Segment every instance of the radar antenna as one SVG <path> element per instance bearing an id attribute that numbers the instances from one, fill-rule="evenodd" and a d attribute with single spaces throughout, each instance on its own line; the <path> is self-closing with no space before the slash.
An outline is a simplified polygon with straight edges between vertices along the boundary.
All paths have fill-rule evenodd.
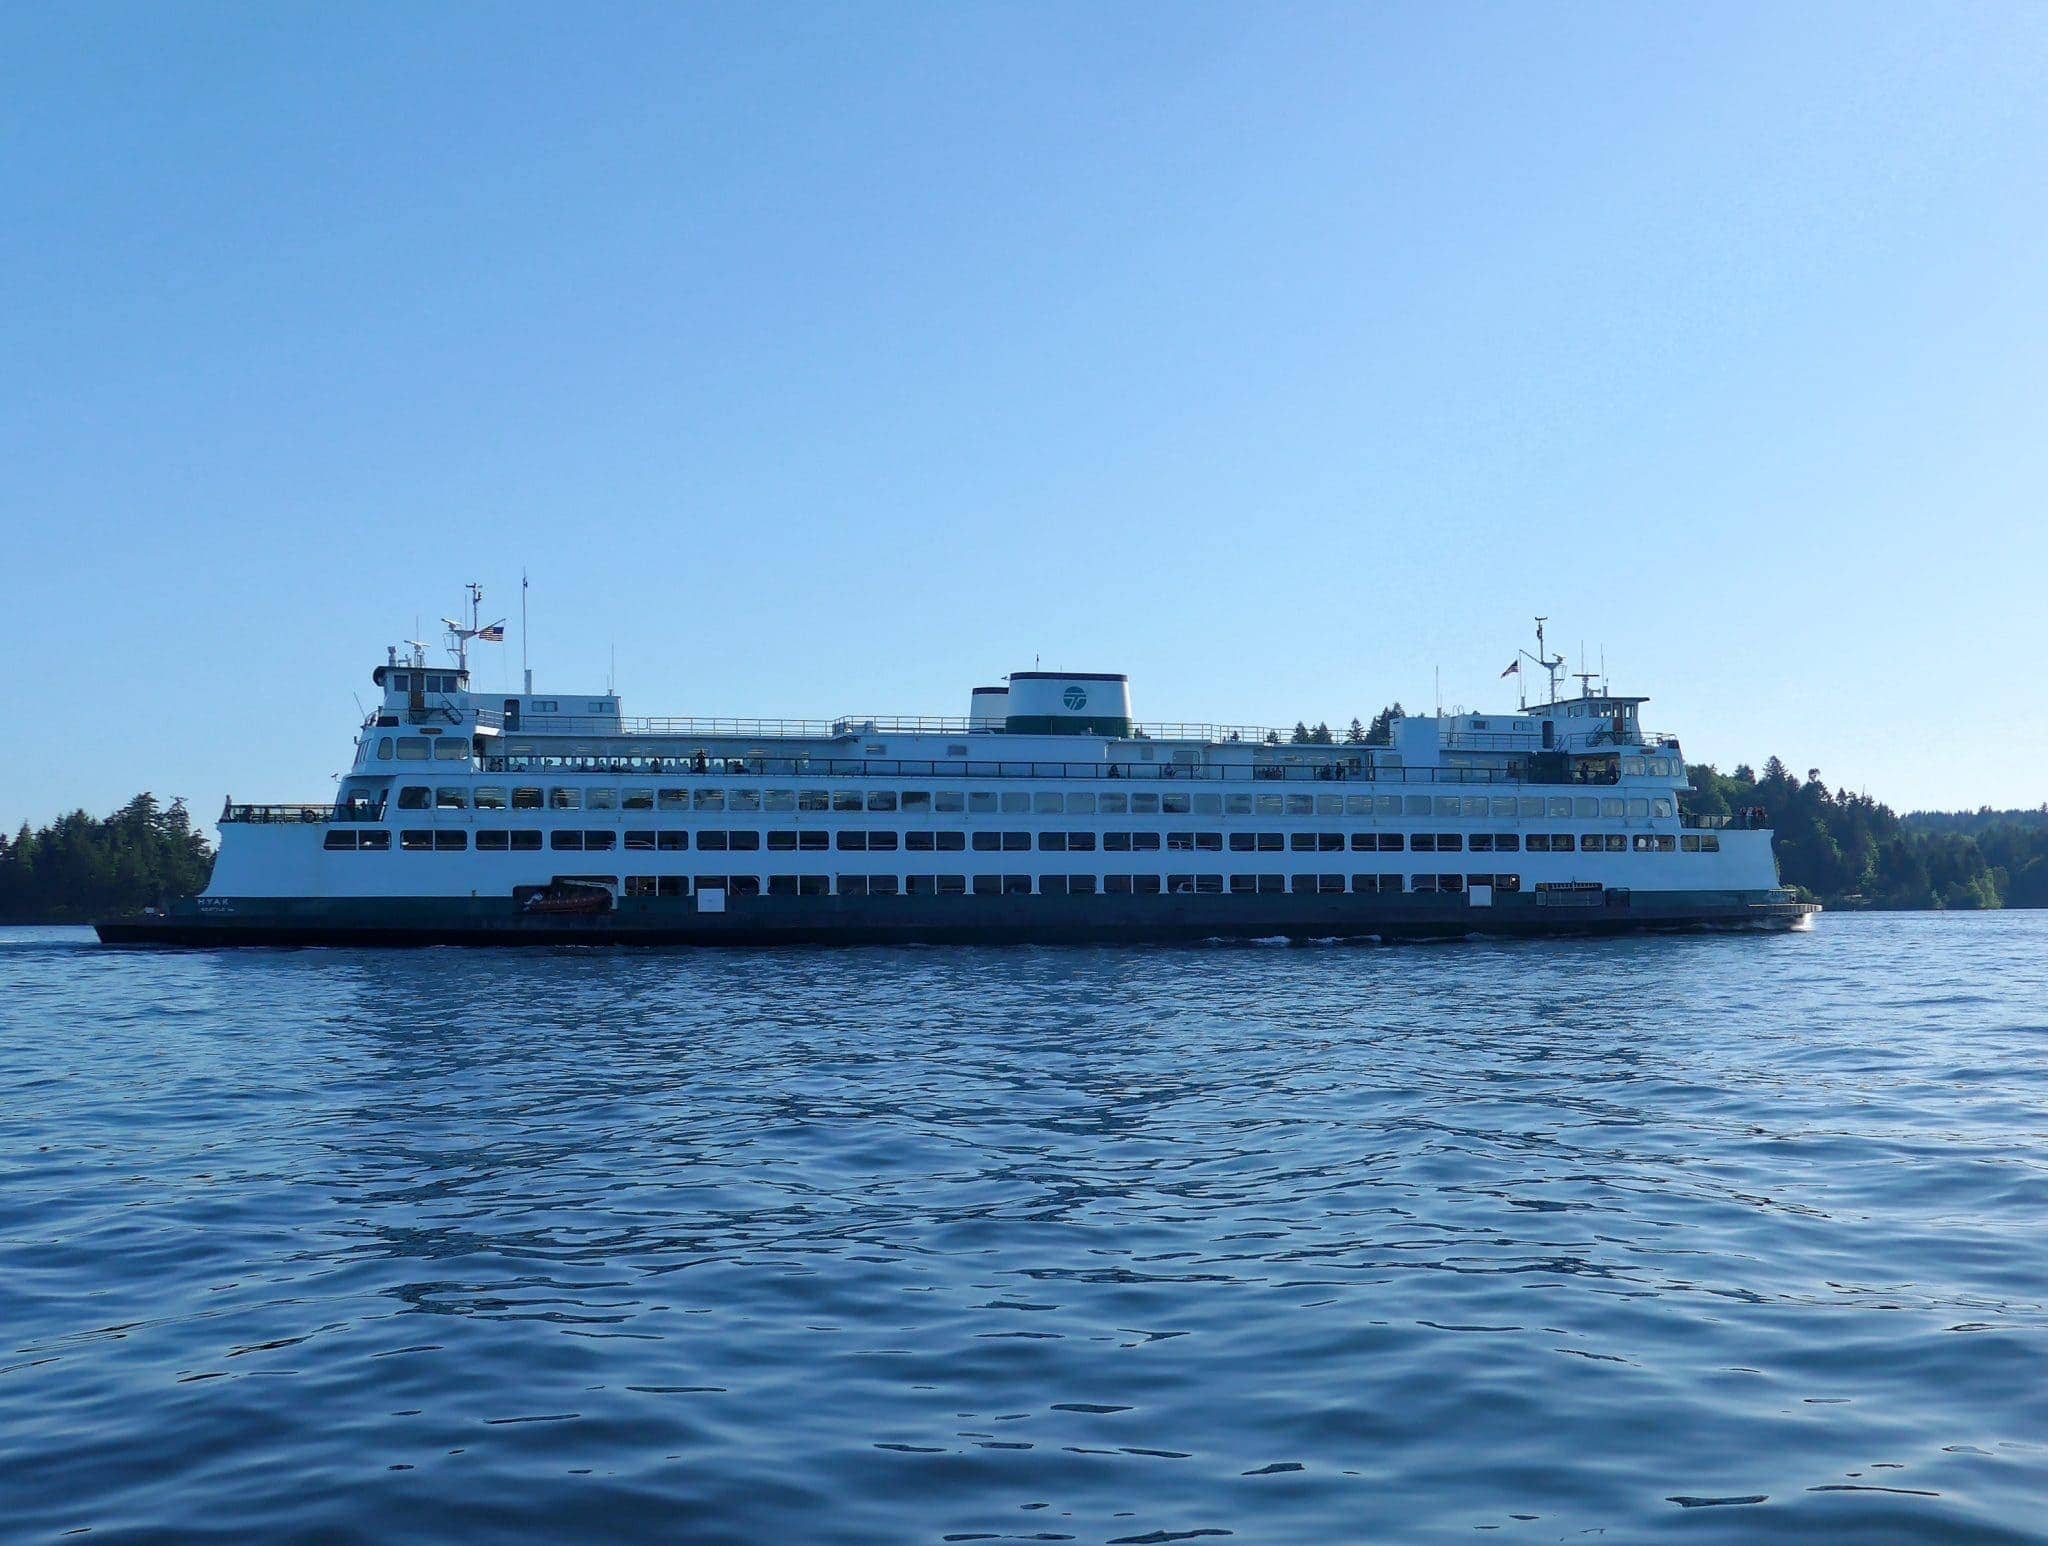
<path id="1" fill-rule="evenodd" d="M 1538 615 L 1535 619 L 1538 650 L 1533 656 L 1525 650 L 1518 651 L 1518 661 L 1525 658 L 1545 671 L 1548 682 L 1550 703 L 1558 701 L 1559 675 L 1566 662 L 1561 655 L 1553 657 L 1548 654 L 1545 633 L 1547 617 Z M 1528 707 L 1526 699 L 1526 677 L 1518 681 L 1520 703 L 1523 710 Z"/>

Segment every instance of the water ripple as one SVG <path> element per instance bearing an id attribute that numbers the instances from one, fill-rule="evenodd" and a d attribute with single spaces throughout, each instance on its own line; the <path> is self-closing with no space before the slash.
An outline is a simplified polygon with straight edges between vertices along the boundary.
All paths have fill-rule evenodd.
<path id="1" fill-rule="evenodd" d="M 0 1534 L 892 1541 L 1432 1540 L 1440 1537 L 1971 1540 L 2040 1539 L 2048 1471 L 2048 917 L 1830 917 L 1810 936 L 1338 949 L 152 954 L 98 951 L 76 930 L 0 933 Z"/>

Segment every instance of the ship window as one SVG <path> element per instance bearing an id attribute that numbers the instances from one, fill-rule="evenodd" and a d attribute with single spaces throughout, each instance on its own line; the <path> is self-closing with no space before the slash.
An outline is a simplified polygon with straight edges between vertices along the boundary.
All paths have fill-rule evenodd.
<path id="1" fill-rule="evenodd" d="M 866 896 L 868 892 L 868 878 L 863 875 L 840 874 L 836 878 L 836 889 L 840 896 Z"/>
<path id="2" fill-rule="evenodd" d="M 425 737 L 401 737 L 398 741 L 398 760 L 413 761 L 421 761 L 428 760 L 430 756 L 430 743 Z"/>
<path id="3" fill-rule="evenodd" d="M 769 789 L 762 792 L 762 808 L 766 813 L 783 814 L 792 813 L 795 809 L 795 795 L 793 791 L 785 789 Z"/>
<path id="4" fill-rule="evenodd" d="M 622 802 L 622 809 L 646 811 L 654 808 L 654 799 L 653 790 L 649 788 L 629 788 L 623 791 Z"/>
<path id="5" fill-rule="evenodd" d="M 1626 776 L 1645 776 L 1645 759 L 1638 757 L 1628 757 L 1621 760 L 1622 773 Z"/>
<path id="6" fill-rule="evenodd" d="M 768 878 L 767 894 L 771 896 L 793 896 L 797 894 L 797 877 L 789 875 L 773 875 Z"/>
<path id="7" fill-rule="evenodd" d="M 1067 834 L 1067 850 L 1071 852 L 1092 852 L 1096 850 L 1096 834 L 1092 831 L 1072 831 Z"/>
<path id="8" fill-rule="evenodd" d="M 1290 835 L 1289 844 L 1291 850 L 1299 852 L 1316 852 L 1316 834 L 1303 832 L 1298 832 Z"/>
<path id="9" fill-rule="evenodd" d="M 1174 792 L 1160 795 L 1162 814 L 1188 814 L 1190 810 L 1190 796 L 1184 793 Z"/>
<path id="10" fill-rule="evenodd" d="M 726 851 L 729 847 L 729 834 L 722 830 L 705 829 L 697 833 L 697 847 L 699 851 Z"/>
<path id="11" fill-rule="evenodd" d="M 937 847 L 936 840 L 937 834 L 929 831 L 915 830 L 903 834 L 905 851 L 922 852 L 934 851 Z"/>
<path id="12" fill-rule="evenodd" d="M 1527 848 L 1529 852 L 1551 852 L 1551 842 L 1549 834 L 1533 833 L 1528 835 L 1527 842 Z"/>
<path id="13" fill-rule="evenodd" d="M 730 831 L 728 835 L 728 847 L 734 851 L 750 851 L 759 850 L 761 846 L 761 834 L 756 831 Z"/>
<path id="14" fill-rule="evenodd" d="M 1284 804 L 1279 794 L 1257 794 L 1254 799 L 1256 814 L 1263 816 L 1278 816 L 1283 814 Z"/>
<path id="15" fill-rule="evenodd" d="M 1028 793 L 1019 791 L 1003 791 L 1000 797 L 1000 806 L 1003 814 L 1028 814 L 1031 809 L 1031 797 Z"/>
<path id="16" fill-rule="evenodd" d="M 352 830 L 330 830 L 324 836 L 323 845 L 324 849 L 334 851 L 354 851 L 357 846 L 357 833 Z"/>
<path id="17" fill-rule="evenodd" d="M 933 797 L 933 808 L 937 813 L 954 814 L 965 812 L 965 795 L 958 791 L 937 791 Z"/>
<path id="18" fill-rule="evenodd" d="M 1223 890 L 1223 877 L 1219 875 L 1196 875 L 1194 879 L 1194 890 L 1200 894 L 1221 894 Z"/>
<path id="19" fill-rule="evenodd" d="M 797 835 L 794 831 L 770 831 L 767 835 L 767 849 L 771 851 L 795 851 Z"/>
<path id="20" fill-rule="evenodd" d="M 1459 814 L 1461 801 L 1457 796 L 1436 796 L 1433 800 L 1433 814 L 1455 816 Z"/>
<path id="21" fill-rule="evenodd" d="M 1161 846 L 1160 834 L 1153 832 L 1133 832 L 1131 836 L 1133 851 L 1158 851 Z"/>
<path id="22" fill-rule="evenodd" d="M 1158 814 L 1160 809 L 1159 796 L 1155 793 L 1133 793 L 1130 797 L 1132 815 Z"/>
<path id="23" fill-rule="evenodd" d="M 905 877 L 905 892 L 911 895 L 929 895 L 936 894 L 938 890 L 938 877 L 927 874 L 916 874 Z"/>
<path id="24" fill-rule="evenodd" d="M 542 845 L 540 832 L 529 830 L 513 830 L 510 835 L 510 847 L 512 851 L 521 852 L 538 851 Z"/>
<path id="25" fill-rule="evenodd" d="M 1502 817 L 1513 818 L 1516 814 L 1516 801 L 1514 797 L 1493 797 L 1487 804 L 1488 814 L 1497 818 Z"/>
<path id="26" fill-rule="evenodd" d="M 553 786 L 550 790 L 550 809 L 567 810 L 580 809 L 582 802 L 582 791 L 578 788 L 563 786 Z"/>
<path id="27" fill-rule="evenodd" d="M 1648 834 L 1636 834 L 1633 839 L 1633 847 L 1636 852 L 1651 852 L 1655 850 L 1655 841 L 1653 836 Z"/>
<path id="28" fill-rule="evenodd" d="M 377 755 L 380 760 L 391 760 L 393 756 L 393 737 L 386 736 L 379 738 L 377 745 Z"/>
<path id="29" fill-rule="evenodd" d="M 1644 798 L 1633 798 L 1628 800 L 1628 817 L 1635 819 L 1645 819 L 1649 814 L 1648 800 Z"/>
<path id="30" fill-rule="evenodd" d="M 439 829 L 433 834 L 433 846 L 436 851 L 465 851 L 468 846 L 468 833 L 463 830 Z"/>
<path id="31" fill-rule="evenodd" d="M 835 790 L 832 795 L 832 810 L 839 813 L 857 813 L 863 810 L 863 796 L 859 790 Z"/>
<path id="32" fill-rule="evenodd" d="M 501 786 L 480 786 L 475 789 L 473 803 L 476 810 L 502 810 L 507 808 L 507 797 L 505 789 Z"/>
<path id="33" fill-rule="evenodd" d="M 1627 837 L 1622 834 L 1610 834 L 1605 837 L 1605 852 L 1622 852 L 1627 850 Z M 1588 843 L 1594 840 L 1588 837 Z"/>
<path id="34" fill-rule="evenodd" d="M 906 812 L 930 813 L 931 808 L 931 795 L 929 791 L 915 790 L 902 791 L 902 810 Z"/>
<path id="35" fill-rule="evenodd" d="M 1065 797 L 1065 813 L 1070 814 L 1096 814 L 1096 796 L 1092 793 L 1078 792 L 1069 794 Z"/>
<path id="36" fill-rule="evenodd" d="M 1098 808 L 1101 813 L 1107 815 L 1123 815 L 1128 813 L 1128 797 L 1120 793 L 1103 793 L 1098 798 Z"/>
<path id="37" fill-rule="evenodd" d="M 583 847 L 583 833 L 575 830 L 555 830 L 550 835 L 550 847 L 557 851 L 581 851 Z"/>
<path id="38" fill-rule="evenodd" d="M 1471 834 L 1470 847 L 1471 852 L 1492 852 L 1494 848 L 1494 835 L 1482 833 Z"/>
<path id="39" fill-rule="evenodd" d="M 1418 833 L 1413 835 L 1410 845 L 1413 852 L 1435 852 L 1436 842 L 1434 834 Z"/>
<path id="40" fill-rule="evenodd" d="M 966 843 L 966 833 L 956 831 L 943 831 L 936 834 L 938 851 L 946 852 L 965 851 Z"/>
<path id="41" fill-rule="evenodd" d="M 693 792 L 692 806 L 695 811 L 722 811 L 724 807 L 724 792 L 719 789 L 698 789 Z"/>
<path id="42" fill-rule="evenodd" d="M 1599 802 L 1597 798 L 1589 797 L 1575 797 L 1572 802 L 1574 815 L 1580 819 L 1596 818 L 1599 813 Z"/>
<path id="43" fill-rule="evenodd" d="M 1681 837 L 1681 852 L 1698 852 L 1700 848 L 1700 837 L 1693 834 L 1686 834 Z"/>
<path id="44" fill-rule="evenodd" d="M 1672 802 L 1666 798 L 1657 798 L 1651 802 L 1651 813 L 1654 818 L 1661 819 L 1668 819 L 1673 813 Z"/>
<path id="45" fill-rule="evenodd" d="M 1225 798 L 1225 808 L 1227 813 L 1233 815 L 1249 815 L 1253 813 L 1253 797 L 1247 793 L 1230 793 Z"/>
<path id="46" fill-rule="evenodd" d="M 436 789 L 435 805 L 437 809 L 450 810 L 462 810 L 467 808 L 466 790 L 458 786 L 441 786 Z"/>
<path id="47" fill-rule="evenodd" d="M 1702 835 L 1701 842 L 1701 852 L 1717 853 L 1722 849 L 1718 835 L 1712 834 Z M 368 838 L 374 834 L 365 833 L 363 837 Z"/>
<path id="48" fill-rule="evenodd" d="M 1657 834 L 1656 839 L 1656 848 L 1658 852 L 1676 852 L 1676 839 L 1674 835 L 1668 834 Z"/>
<path id="49" fill-rule="evenodd" d="M 1063 852 L 1066 848 L 1067 833 L 1059 832 L 1042 832 L 1038 834 L 1037 846 L 1040 851 Z"/>
<path id="50" fill-rule="evenodd" d="M 881 852 L 895 852 L 899 845 L 898 834 L 892 831 L 881 831 L 868 833 L 868 847 L 870 851 Z"/>
<path id="51" fill-rule="evenodd" d="M 892 791 L 870 791 L 867 796 L 866 809 L 875 812 L 893 812 L 899 807 L 896 793 Z"/>
<path id="52" fill-rule="evenodd" d="M 447 761 L 468 761 L 472 752 L 467 738 L 442 738 L 434 743 L 433 759 Z"/>
<path id="53" fill-rule="evenodd" d="M 662 788 L 657 791 L 657 809 L 664 811 L 682 811 L 688 809 L 688 790 L 681 788 Z"/>
<path id="54" fill-rule="evenodd" d="M 827 812 L 830 808 L 830 797 L 828 791 L 821 789 L 804 789 L 797 792 L 796 809 L 801 812 L 818 813 Z"/>
<path id="55" fill-rule="evenodd" d="M 433 844 L 433 834 L 431 830 L 412 829 L 400 831 L 400 848 L 404 851 L 431 851 Z"/>
<path id="56" fill-rule="evenodd" d="M 1221 795 L 1206 793 L 1198 793 L 1193 796 L 1193 809 L 1195 814 L 1210 815 L 1218 815 L 1222 814 Z"/>
<path id="57" fill-rule="evenodd" d="M 1426 816 L 1431 814 L 1432 806 L 1430 796 L 1410 794 L 1403 797 L 1403 812 L 1409 816 Z"/>
<path id="58" fill-rule="evenodd" d="M 967 796 L 967 808 L 970 813 L 981 814 L 994 814 L 998 809 L 998 797 L 996 793 L 987 791 L 972 791 Z"/>
<path id="59" fill-rule="evenodd" d="M 401 786 L 397 806 L 401 810 L 423 810 L 431 808 L 431 792 L 426 786 Z"/>
<path id="60" fill-rule="evenodd" d="M 1240 852 L 1246 852 L 1253 851 L 1255 847 L 1255 834 L 1244 832 L 1234 832 L 1229 835 L 1228 847 L 1231 851 Z"/>
<path id="61" fill-rule="evenodd" d="M 1252 874 L 1233 874 L 1228 877 L 1228 890 L 1233 893 L 1248 893 L 1257 891 L 1257 876 Z"/>
<path id="62" fill-rule="evenodd" d="M 1387 794 L 1374 796 L 1374 813 L 1378 816 L 1398 815 L 1401 811 L 1401 796 Z"/>
<path id="63" fill-rule="evenodd" d="M 410 672 L 395 672 L 390 675 L 390 684 L 393 690 L 404 692 L 410 690 Z"/>
<path id="64" fill-rule="evenodd" d="M 728 809 L 734 812 L 754 813 L 761 809 L 761 798 L 758 790 L 730 790 L 728 794 Z"/>
<path id="65" fill-rule="evenodd" d="M 624 847 L 629 850 L 653 850 L 657 847 L 655 830 L 649 829 L 628 829 L 624 836 Z"/>
<path id="66" fill-rule="evenodd" d="M 1064 807 L 1062 796 L 1056 792 L 1041 792 L 1034 793 L 1032 800 L 1032 809 L 1034 814 L 1062 814 Z"/>
<path id="67" fill-rule="evenodd" d="M 676 830 L 662 830 L 657 832 L 657 847 L 663 851 L 679 851 L 687 849 L 689 836 L 688 831 Z"/>
<path id="68" fill-rule="evenodd" d="M 1097 893 L 1097 878 L 1091 874 L 1070 874 L 1067 878 L 1068 893 L 1078 895 L 1091 895 Z"/>
<path id="69" fill-rule="evenodd" d="M 1103 889 L 1104 893 L 1129 894 L 1133 889 L 1132 877 L 1127 874 L 1111 874 L 1103 877 Z"/>
<path id="70" fill-rule="evenodd" d="M 511 793 L 511 808 L 515 810 L 537 810 L 542 808 L 543 800 L 543 791 L 537 787 L 514 787 Z"/>
<path id="71" fill-rule="evenodd" d="M 760 883 L 758 877 L 749 875 L 726 876 L 728 893 L 733 897 L 749 897 L 758 895 L 760 891 Z"/>
<path id="72" fill-rule="evenodd" d="M 1065 875 L 1042 875 L 1039 880 L 1039 894 L 1044 895 L 1065 895 L 1067 888 Z"/>
<path id="73" fill-rule="evenodd" d="M 1372 810 L 1372 797 L 1367 795 L 1351 795 L 1344 798 L 1344 813 L 1350 816 L 1368 816 Z"/>
<path id="74" fill-rule="evenodd" d="M 1289 794 L 1284 797 L 1284 806 L 1285 814 L 1292 816 L 1313 814 L 1313 797 L 1305 794 Z"/>
<path id="75" fill-rule="evenodd" d="M 1607 797 L 1600 800 L 1600 815 L 1605 818 L 1621 818 L 1625 815 L 1626 802 L 1620 797 Z"/>
<path id="76" fill-rule="evenodd" d="M 840 851 L 866 851 L 868 834 L 861 831 L 841 831 L 836 834 L 836 844 Z M 977 840 L 985 836 L 993 838 L 994 834 L 976 833 Z"/>
<path id="77" fill-rule="evenodd" d="M 1132 877 L 1134 892 L 1138 894 L 1156 895 L 1162 891 L 1161 878 L 1155 874 L 1139 874 Z"/>

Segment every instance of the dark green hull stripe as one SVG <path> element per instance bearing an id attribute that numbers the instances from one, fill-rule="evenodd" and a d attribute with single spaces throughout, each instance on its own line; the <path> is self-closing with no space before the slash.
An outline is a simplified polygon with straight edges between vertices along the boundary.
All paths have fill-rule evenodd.
<path id="1" fill-rule="evenodd" d="M 1339 895 L 888 897 L 757 897 L 733 899 L 724 913 L 698 913 L 693 898 L 622 900 L 615 911 L 598 915 L 523 916 L 508 899 L 234 899 L 180 904 L 165 915 L 102 921 L 94 926 L 106 943 L 184 946 L 267 945 L 767 944 L 1030 943 L 1090 944 L 1274 937 L 1420 939 L 1470 935 L 1565 936 L 1707 928 L 1779 931 L 1798 927 L 1818 909 L 1785 900 L 1780 893 L 1697 892 L 1595 897 L 1593 905 L 1555 905 L 1530 892 L 1499 897 L 1492 907 L 1472 907 L 1462 897 Z"/>

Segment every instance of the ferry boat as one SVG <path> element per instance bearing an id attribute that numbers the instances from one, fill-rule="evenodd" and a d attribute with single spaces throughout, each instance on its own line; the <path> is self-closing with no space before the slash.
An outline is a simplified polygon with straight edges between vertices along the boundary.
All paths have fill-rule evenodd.
<path id="1" fill-rule="evenodd" d="M 1381 735 L 1310 741 L 1263 727 L 1138 722 L 1125 675 L 1029 669 L 972 690 L 965 717 L 846 716 L 829 721 L 627 717 L 616 693 L 551 691 L 485 694 L 470 677 L 469 644 L 503 639 L 502 623 L 480 628 L 473 585 L 467 626 L 449 620 L 451 665 L 429 664 L 424 645 L 392 646 L 370 676 L 378 692 L 334 799 L 311 804 L 226 804 L 212 879 L 201 896 L 95 926 L 106 943 L 175 945 L 706 944 L 1416 938 L 1718 928 L 1767 931 L 1809 927 L 1817 910 L 1780 886 L 1771 835 L 1757 812 L 1718 822 L 1686 816 L 1687 772 L 1678 740 L 1640 727 L 1642 704 L 1582 672 L 1576 694 L 1560 693 L 1561 657 L 1517 652 L 1549 678 L 1546 700 L 1510 712 L 1394 716 Z"/>

